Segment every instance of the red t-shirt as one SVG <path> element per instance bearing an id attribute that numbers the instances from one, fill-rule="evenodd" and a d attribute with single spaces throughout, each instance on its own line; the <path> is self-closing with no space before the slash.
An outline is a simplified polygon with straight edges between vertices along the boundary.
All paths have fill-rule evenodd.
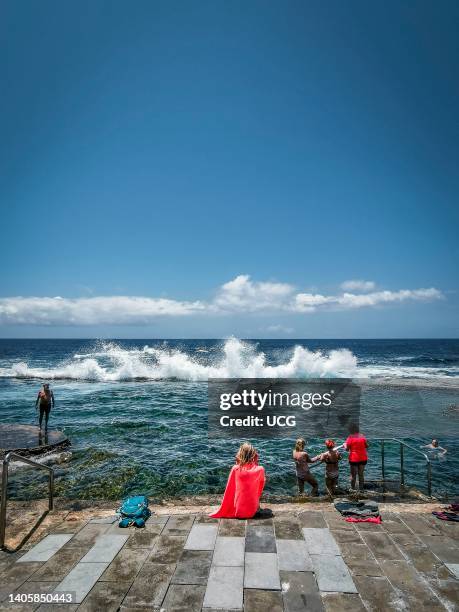
<path id="1" fill-rule="evenodd" d="M 351 434 L 347 439 L 345 443 L 346 447 L 349 452 L 349 462 L 356 462 L 367 461 L 368 457 L 366 447 L 367 441 L 364 435 L 358 434 Z"/>

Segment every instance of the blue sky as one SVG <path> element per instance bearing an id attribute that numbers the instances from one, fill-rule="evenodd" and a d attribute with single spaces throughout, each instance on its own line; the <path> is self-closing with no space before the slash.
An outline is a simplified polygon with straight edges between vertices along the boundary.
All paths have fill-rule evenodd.
<path id="1" fill-rule="evenodd" d="M 240 2 L 68 1 L 16 2 L 4 1 L 0 35 L 3 93 L 0 100 L 0 197 L 2 204 L 0 335 L 7 337 L 218 337 L 232 335 L 250 337 L 458 337 L 458 209 L 459 5 L 454 2 Z M 340 286 L 351 279 L 371 282 L 349 290 Z"/>

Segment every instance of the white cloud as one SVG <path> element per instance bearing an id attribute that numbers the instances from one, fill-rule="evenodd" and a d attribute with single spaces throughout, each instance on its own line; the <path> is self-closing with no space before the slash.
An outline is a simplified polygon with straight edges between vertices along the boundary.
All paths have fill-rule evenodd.
<path id="1" fill-rule="evenodd" d="M 249 275 L 239 275 L 235 279 L 224 284 L 219 290 L 213 304 L 219 309 L 223 311 L 234 311 L 251 312 L 265 310 L 282 310 L 294 291 L 294 286 L 285 283 L 271 282 L 255 282 L 251 280 Z"/>
<path id="2" fill-rule="evenodd" d="M 341 290 L 346 291 L 352 292 L 350 291 L 364 292 L 371 291 L 375 289 L 376 285 L 373 281 L 355 280 L 344 281 L 341 285 Z"/>
<path id="3" fill-rule="evenodd" d="M 266 331 L 276 333 L 284 333 L 289 335 L 293 333 L 294 331 L 293 327 L 288 327 L 278 324 L 274 325 L 271 325 L 266 328 Z"/>
<path id="4" fill-rule="evenodd" d="M 121 296 L 71 298 L 55 297 L 14 297 L 0 298 L 0 325 L 38 325 L 42 326 L 69 325 L 147 325 L 161 317 L 180 317 L 204 314 L 210 314 L 223 316 L 232 314 L 265 313 L 303 314 L 320 310 L 345 310 L 411 301 L 432 301 L 444 298 L 440 291 L 434 288 L 391 291 L 387 290 L 362 293 L 345 292 L 338 295 L 327 295 L 297 292 L 292 285 L 278 282 L 253 282 L 248 275 L 241 275 L 219 287 L 214 299 L 208 302 L 198 301 L 183 301 L 161 298 Z M 288 334 L 288 328 L 272 325 L 270 331 L 284 331 Z"/>
<path id="5" fill-rule="evenodd" d="M 96 297 L 69 299 L 60 297 L 48 298 L 32 297 L 0 298 L 0 324 L 63 325 L 127 324 L 140 325 L 151 323 L 155 318 L 163 316 L 182 316 L 199 313 L 206 309 L 206 305 L 200 302 L 187 302 L 158 298 L 119 296 L 111 297 Z"/>
<path id="6" fill-rule="evenodd" d="M 430 301 L 444 298 L 443 294 L 438 290 L 434 288 L 422 289 L 391 291 L 387 290 L 362 294 L 345 293 L 335 296 L 328 296 L 308 294 L 296 294 L 294 311 L 302 312 L 313 311 L 320 307 L 326 306 L 337 309 L 350 309 L 366 307 L 372 307 L 384 304 L 402 302 L 410 300 L 415 301 Z"/>

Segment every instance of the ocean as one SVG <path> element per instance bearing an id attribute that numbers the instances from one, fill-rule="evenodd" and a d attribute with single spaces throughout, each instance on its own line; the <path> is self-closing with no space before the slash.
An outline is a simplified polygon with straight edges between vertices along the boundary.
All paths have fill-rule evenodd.
<path id="1" fill-rule="evenodd" d="M 0 340 L 0 411 L 2 423 L 36 424 L 37 418 L 34 404 L 41 382 L 50 381 L 57 403 L 51 414 L 50 428 L 63 430 L 72 442 L 71 454 L 55 454 L 41 460 L 54 465 L 56 470 L 56 493 L 66 497 L 116 499 L 132 493 L 144 493 L 154 499 L 221 493 L 238 445 L 236 440 L 209 441 L 207 435 L 207 381 L 209 377 L 254 378 L 317 378 L 348 377 L 362 384 L 361 430 L 370 438 L 393 437 L 402 438 L 417 450 L 436 436 L 449 452 L 443 457 L 431 452 L 434 493 L 441 496 L 459 493 L 459 408 L 459 353 L 459 340 L 229 340 Z M 293 464 L 291 458 L 293 440 L 254 440 L 268 476 L 266 492 L 273 495 L 294 495 L 296 490 Z M 26 468 L 15 468 L 11 475 L 10 496 L 20 499 L 46 496 L 46 481 Z M 425 462 L 421 454 L 408 450 L 405 454 L 406 482 L 426 491 Z M 398 478 L 398 444 L 390 443 L 386 449 L 386 476 Z M 379 442 L 371 443 L 367 478 L 378 478 L 381 472 Z M 323 450 L 323 439 L 311 438 L 307 446 L 313 454 Z M 346 463 L 341 468 L 340 484 L 345 484 L 349 476 Z"/>

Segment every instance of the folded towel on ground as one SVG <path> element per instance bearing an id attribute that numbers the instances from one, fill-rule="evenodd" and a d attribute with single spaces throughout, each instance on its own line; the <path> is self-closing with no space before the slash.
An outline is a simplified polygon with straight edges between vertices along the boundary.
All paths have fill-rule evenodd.
<path id="1" fill-rule="evenodd" d="M 349 517 L 345 518 L 345 521 L 348 522 L 356 523 L 363 522 L 368 522 L 372 523 L 381 524 L 382 520 L 380 515 L 374 517 L 361 518 L 355 517 Z"/>
<path id="2" fill-rule="evenodd" d="M 459 514 L 452 512 L 443 512 L 433 511 L 432 514 L 436 516 L 438 518 L 442 520 L 450 521 L 455 522 L 459 522 Z"/>
<path id="3" fill-rule="evenodd" d="M 370 501 L 354 501 L 345 500 L 341 501 L 336 501 L 334 505 L 337 510 L 344 516 L 354 516 L 363 518 L 379 516 L 379 508 L 377 503 Z"/>

